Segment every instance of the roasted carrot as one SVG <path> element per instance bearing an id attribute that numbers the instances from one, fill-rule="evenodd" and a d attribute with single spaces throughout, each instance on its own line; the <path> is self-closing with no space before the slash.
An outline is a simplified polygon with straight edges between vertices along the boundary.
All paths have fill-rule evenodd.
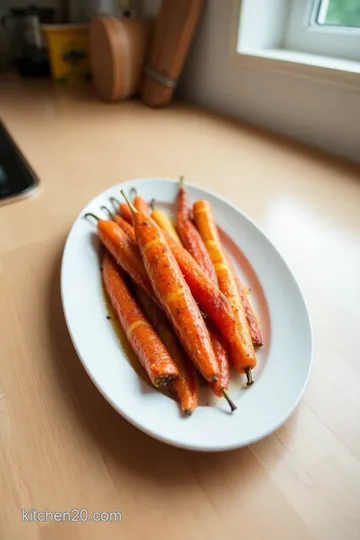
<path id="1" fill-rule="evenodd" d="M 179 370 L 179 377 L 171 384 L 179 400 L 182 411 L 188 416 L 196 409 L 198 402 L 195 368 L 185 353 L 180 344 L 168 320 L 165 315 L 148 296 L 144 294 L 140 288 L 136 288 L 136 294 L 139 299 L 142 308 L 145 314 L 158 333 Z"/>
<path id="2" fill-rule="evenodd" d="M 179 339 L 188 355 L 205 379 L 214 383 L 218 377 L 218 368 L 207 329 L 197 304 L 194 299 L 175 259 L 160 229 L 151 218 L 136 210 L 127 199 L 126 195 L 122 192 L 133 213 L 133 222 L 137 241 L 145 267 L 158 300 L 169 319 Z"/>
<path id="3" fill-rule="evenodd" d="M 176 224 L 177 231 L 184 246 L 197 262 L 202 270 L 207 274 L 214 284 L 217 284 L 217 278 L 214 266 L 208 253 L 201 236 L 192 222 L 189 218 L 189 214 L 187 198 L 187 194 L 183 184 L 183 177 L 180 177 L 180 183 L 178 193 L 178 208 Z"/>
<path id="4" fill-rule="evenodd" d="M 213 323 L 208 319 L 206 323 L 216 359 L 218 363 L 219 371 L 219 381 L 215 383 L 211 383 L 211 388 L 218 397 L 224 396 L 228 402 L 232 412 L 237 408 L 227 393 L 229 377 L 229 364 L 227 348 L 224 337 Z M 179 387 L 174 389 L 179 397 L 181 404 L 189 398 L 187 386 L 182 383 L 181 375 L 174 385 Z M 176 360 L 177 356 L 175 352 L 173 355 L 172 348 L 166 340 L 166 333 L 162 334 L 161 330 L 158 329 L 158 325 L 154 320 L 150 312 L 146 308 L 143 302 L 142 306 L 147 316 L 159 331 L 160 335 L 168 349 L 177 363 L 178 367 L 180 367 Z M 134 231 L 133 227 L 123 220 L 119 224 L 124 228 L 125 232 L 128 231 L 129 237 L 133 240 Z M 167 321 L 163 314 L 153 303 L 150 298 L 142 294 L 146 300 L 148 305 L 153 306 L 151 311 L 158 312 L 161 317 Z M 209 282 L 212 289 L 215 287 L 206 275 L 205 278 Z M 194 265 L 202 272 L 195 261 L 192 259 Z M 171 328 L 168 322 L 166 327 Z M 224 324 L 224 317 L 221 322 Z M 233 325 L 235 328 L 235 323 L 233 320 Z M 222 295 L 218 289 L 217 292 Z M 191 258 L 190 254 L 187 255 Z M 172 238 L 170 241 L 173 242 Z M 183 411 L 184 406 L 182 405 Z M 226 313 L 225 318 L 226 321 Z"/>
<path id="5" fill-rule="evenodd" d="M 110 211 L 108 207 L 102 205 L 100 208 L 105 211 L 108 215 L 110 220 L 115 221 L 123 231 L 124 231 L 134 244 L 136 244 L 136 239 L 134 230 L 132 224 L 127 221 L 119 215 L 118 214 L 114 214 Z"/>
<path id="6" fill-rule="evenodd" d="M 146 371 L 151 381 L 155 387 L 162 386 L 176 380 L 179 376 L 179 371 L 174 361 L 159 337 L 144 315 L 131 294 L 122 276 L 120 269 L 108 252 L 106 251 L 104 255 L 102 266 L 102 272 L 105 288 L 110 299 L 112 306 L 132 348 Z"/>
<path id="7" fill-rule="evenodd" d="M 117 213 L 125 220 L 129 222 L 131 225 L 132 221 L 132 218 L 131 213 L 127 204 L 125 203 L 120 203 Z"/>
<path id="8" fill-rule="evenodd" d="M 239 342 L 230 344 L 230 356 L 236 371 L 247 374 L 248 385 L 252 384 L 251 369 L 255 368 L 256 362 L 255 352 L 252 342 L 244 308 L 241 301 L 234 277 L 229 267 L 227 259 L 220 240 L 217 227 L 213 217 L 211 207 L 208 201 L 198 201 L 193 205 L 194 219 L 197 227 L 203 239 L 215 268 L 217 275 L 220 289 L 226 296 L 232 308 L 237 326 L 237 332 L 239 336 Z"/>
<path id="9" fill-rule="evenodd" d="M 136 239 L 134 230 L 132 224 L 131 224 L 119 215 L 114 215 L 114 220 L 119 226 L 128 236 L 132 241 L 132 242 L 136 243 Z"/>
<path id="10" fill-rule="evenodd" d="M 114 221 L 99 219 L 95 214 L 87 213 L 84 217 L 91 217 L 97 220 L 97 229 L 98 235 L 101 241 L 111 254 L 115 260 L 137 285 L 159 305 L 153 290 L 137 248 L 124 231 Z"/>
<path id="11" fill-rule="evenodd" d="M 209 319 L 207 322 L 207 326 L 209 333 L 215 356 L 217 360 L 219 369 L 219 376 L 218 381 L 210 384 L 212 391 L 219 397 L 225 397 L 229 404 L 232 412 L 238 408 L 231 399 L 227 391 L 229 386 L 230 372 L 229 360 L 228 356 L 227 345 L 224 337 L 213 323 Z"/>
<path id="12" fill-rule="evenodd" d="M 262 337 L 259 325 L 254 313 L 246 292 L 238 274 L 235 269 L 230 257 L 227 257 L 227 261 L 230 269 L 234 276 L 237 287 L 245 312 L 250 331 L 250 333 L 253 345 L 258 347 L 263 345 Z"/>
<path id="13" fill-rule="evenodd" d="M 188 200 L 186 191 L 184 187 L 184 177 L 180 176 L 179 182 L 179 186 L 177 198 L 177 224 L 180 223 L 180 224 L 188 220 L 189 220 L 189 215 Z"/>
<path id="14" fill-rule="evenodd" d="M 123 207 L 124 209 L 126 205 L 127 209 L 125 212 L 127 215 L 129 210 L 128 205 L 124 204 L 126 203 L 121 203 L 116 197 L 112 196 L 108 198 L 110 199 L 109 200 L 112 205 L 113 209 L 116 213 L 118 215 L 122 215 L 121 208 Z M 130 218 L 129 222 L 132 223 L 131 213 L 130 214 Z"/>
<path id="15" fill-rule="evenodd" d="M 215 324 L 227 341 L 237 343 L 236 327 L 235 320 L 229 303 L 223 293 L 216 287 L 202 270 L 192 256 L 173 239 L 165 229 L 161 230 L 171 250 L 194 297 L 200 308 Z M 129 237 L 133 240 L 134 231 L 133 227 L 119 222 L 120 227 L 124 226 L 124 231 L 129 230 Z"/>
<path id="16" fill-rule="evenodd" d="M 216 286 L 218 285 L 217 278 L 214 267 L 203 241 L 199 233 L 189 218 L 189 214 L 186 191 L 183 185 L 183 179 L 181 176 L 178 197 L 178 207 L 177 226 L 183 243 L 202 269 Z M 219 380 L 215 383 L 211 383 L 211 388 L 218 397 L 224 396 L 228 402 L 232 412 L 237 408 L 230 398 L 227 392 L 230 374 L 228 354 L 224 338 L 213 324 L 209 321 L 207 325 L 215 356 L 218 363 L 219 371 Z"/>
<path id="17" fill-rule="evenodd" d="M 131 188 L 131 189 L 130 193 L 133 198 L 134 196 L 133 203 L 135 207 L 138 211 L 143 213 L 146 215 L 150 215 L 150 208 L 148 204 L 142 197 L 138 195 L 137 191 L 135 188 Z"/>
<path id="18" fill-rule="evenodd" d="M 167 214 L 161 210 L 155 208 L 155 201 L 153 198 L 150 204 L 152 209 L 151 216 L 152 218 L 157 224 L 161 229 L 166 230 L 171 237 L 180 245 L 182 245 L 179 237 L 175 229 L 175 228 Z"/>
<path id="19" fill-rule="evenodd" d="M 180 268 L 193 296 L 201 309 L 215 324 L 224 336 L 229 342 L 236 341 L 236 326 L 234 317 L 229 303 L 225 296 L 203 271 L 191 255 L 174 241 L 166 231 L 162 231 L 166 240 Z"/>

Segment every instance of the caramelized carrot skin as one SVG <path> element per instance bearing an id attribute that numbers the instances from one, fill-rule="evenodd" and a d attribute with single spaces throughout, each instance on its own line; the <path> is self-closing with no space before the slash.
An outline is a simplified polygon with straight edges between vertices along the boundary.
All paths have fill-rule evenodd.
<path id="1" fill-rule="evenodd" d="M 197 227 L 203 239 L 215 268 L 217 275 L 220 289 L 226 296 L 232 308 L 237 327 L 238 343 L 230 343 L 230 355 L 236 371 L 243 373 L 246 368 L 254 369 L 256 362 L 255 353 L 245 312 L 239 295 L 234 276 L 230 270 L 226 256 L 221 244 L 216 224 L 213 217 L 211 207 L 208 201 L 202 200 L 197 202 L 193 205 L 194 219 Z"/>
<path id="2" fill-rule="evenodd" d="M 175 380 L 179 375 L 179 371 L 173 360 L 156 332 L 145 317 L 132 296 L 115 262 L 107 252 L 105 252 L 102 269 L 104 284 L 114 310 L 131 346 L 147 373 L 152 383 L 157 387 L 168 383 Z"/>
<path id="3" fill-rule="evenodd" d="M 151 214 L 152 219 L 154 220 L 161 229 L 166 230 L 169 235 L 181 246 L 181 241 L 170 219 L 163 210 L 154 209 Z"/>
<path id="4" fill-rule="evenodd" d="M 188 199 L 186 191 L 182 184 L 183 179 L 180 179 L 180 184 L 178 192 L 177 201 L 178 206 L 177 213 L 177 224 L 183 223 L 189 219 Z"/>
<path id="5" fill-rule="evenodd" d="M 180 187 L 178 193 L 178 209 L 176 227 L 177 227 L 177 231 L 184 246 L 194 258 L 204 272 L 209 276 L 213 283 L 217 285 L 217 276 L 213 264 L 202 239 L 194 224 L 190 221 L 189 216 L 187 197 L 186 191 L 184 187 Z"/>
<path id="6" fill-rule="evenodd" d="M 98 235 L 101 241 L 111 254 L 115 260 L 130 276 L 136 284 L 143 289 L 145 293 L 149 295 L 157 304 L 157 300 L 140 256 L 136 247 L 124 231 L 114 221 L 99 220 L 97 224 Z"/>
<path id="7" fill-rule="evenodd" d="M 177 230 L 184 246 L 197 262 L 202 270 L 206 273 L 214 284 L 217 285 L 217 278 L 215 270 L 202 239 L 194 224 L 189 220 L 177 225 Z"/>
<path id="8" fill-rule="evenodd" d="M 138 211 L 143 213 L 148 216 L 148 214 L 149 216 L 151 211 L 149 206 L 148 204 L 141 196 L 137 195 L 136 195 L 134 199 L 133 203 L 135 207 Z"/>
<path id="9" fill-rule="evenodd" d="M 207 380 L 215 382 L 218 376 L 218 368 L 207 329 L 198 307 L 185 281 L 178 265 L 161 231 L 152 219 L 138 212 L 133 215 L 134 226 L 137 242 L 141 252 L 144 264 L 154 290 L 177 335 L 189 357 Z"/>
<path id="10" fill-rule="evenodd" d="M 215 394 L 219 397 L 223 397 L 223 389 L 227 390 L 229 385 L 230 375 L 230 371 L 229 360 L 228 356 L 227 345 L 223 335 L 219 331 L 211 321 L 207 321 L 207 325 L 213 348 L 215 356 L 217 360 L 219 368 L 219 376 L 218 381 L 210 384 L 211 388 Z"/>
<path id="11" fill-rule="evenodd" d="M 114 215 L 114 220 L 119 226 L 127 235 L 132 241 L 132 242 L 136 243 L 136 238 L 134 230 L 132 224 L 131 224 L 119 215 Z"/>
<path id="12" fill-rule="evenodd" d="M 230 269 L 234 276 L 238 291 L 245 313 L 249 327 L 252 341 L 253 345 L 259 347 L 263 345 L 262 337 L 259 325 L 255 316 L 251 305 L 243 285 L 232 263 L 231 259 L 227 257 L 228 264 Z"/>
<path id="13" fill-rule="evenodd" d="M 182 411 L 189 416 L 195 410 L 198 404 L 198 397 L 196 381 L 196 374 L 194 366 L 189 359 L 180 345 L 170 324 L 164 313 L 153 303 L 151 299 L 138 288 L 136 292 L 143 310 L 151 323 L 156 330 L 176 364 L 179 370 L 179 377 L 171 384 L 179 400 Z"/>
<path id="14" fill-rule="evenodd" d="M 235 320 L 229 303 L 223 294 L 211 281 L 188 252 L 174 240 L 166 230 L 162 229 L 163 234 L 174 256 L 189 287 L 193 296 L 201 309 L 215 324 L 220 331 L 229 342 L 237 340 Z M 124 226 L 120 222 L 119 226 Z M 133 235 L 134 229 L 131 227 Z"/>
<path id="15" fill-rule="evenodd" d="M 126 203 L 120 203 L 118 210 L 118 214 L 129 223 L 132 224 L 132 216 L 131 211 Z"/>
<path id="16" fill-rule="evenodd" d="M 213 283 L 210 279 L 201 269 L 197 263 L 189 253 L 175 242 L 164 230 L 163 233 L 166 240 L 180 268 L 193 296 L 201 309 L 215 324 L 229 342 L 236 340 L 236 326 L 234 317 L 229 303 L 224 295 Z"/>

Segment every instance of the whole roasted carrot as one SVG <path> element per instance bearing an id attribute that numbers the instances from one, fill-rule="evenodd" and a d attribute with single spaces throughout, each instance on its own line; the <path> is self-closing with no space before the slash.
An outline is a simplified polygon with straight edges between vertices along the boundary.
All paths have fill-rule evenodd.
<path id="1" fill-rule="evenodd" d="M 224 337 L 213 323 L 208 319 L 206 323 L 216 359 L 218 363 L 219 371 L 219 380 L 215 383 L 211 383 L 211 387 L 214 393 L 219 397 L 224 396 L 228 402 L 232 412 L 237 408 L 231 399 L 227 392 L 230 373 L 227 346 Z M 158 330 L 162 339 L 178 365 L 176 350 L 173 354 L 173 348 L 171 345 L 171 339 L 167 341 L 167 332 L 159 330 L 159 327 L 171 328 L 163 314 L 154 304 L 148 296 L 141 294 L 140 300 L 145 313 Z M 190 397 L 188 391 L 188 384 L 183 384 L 181 376 L 181 368 L 180 375 L 174 386 L 175 390 L 178 395 L 184 411 L 186 402 Z M 130 238 L 133 240 L 134 231 L 133 227 L 123 220 L 119 223 L 128 233 Z M 158 320 L 165 319 L 166 326 L 155 321 L 154 316 L 158 313 Z M 215 287 L 205 275 L 206 280 L 208 280 L 211 288 Z M 144 297 L 149 308 L 141 301 Z M 193 259 L 193 263 L 202 272 L 195 261 Z M 224 325 L 224 317 L 221 320 Z M 235 323 L 233 320 L 233 325 L 235 328 Z M 191 258 L 191 254 L 187 255 Z"/>
<path id="2" fill-rule="evenodd" d="M 229 404 L 232 412 L 238 408 L 231 399 L 227 391 L 228 389 L 230 377 L 230 370 L 227 345 L 224 337 L 213 323 L 208 320 L 207 322 L 207 326 L 209 333 L 215 356 L 217 360 L 219 369 L 219 376 L 218 381 L 210 384 L 212 391 L 219 397 L 225 397 Z"/>
<path id="3" fill-rule="evenodd" d="M 155 205 L 155 201 L 153 198 L 150 204 L 152 209 L 151 216 L 152 218 L 157 224 L 161 229 L 166 230 L 171 237 L 180 245 L 182 245 L 179 237 L 171 221 L 165 212 L 161 211 L 163 210 L 156 209 Z"/>
<path id="4" fill-rule="evenodd" d="M 196 409 L 198 402 L 195 368 L 183 350 L 168 320 L 165 315 L 147 295 L 145 295 L 141 289 L 137 288 L 136 293 L 139 299 L 141 306 L 149 320 L 156 330 L 176 364 L 179 370 L 179 377 L 171 384 L 179 400 L 181 408 L 185 415 L 189 415 Z"/>
<path id="5" fill-rule="evenodd" d="M 183 185 L 183 179 L 181 176 L 178 197 L 178 207 L 177 226 L 183 242 L 185 246 L 214 284 L 217 286 L 217 279 L 214 267 L 203 241 L 199 233 L 189 218 L 189 214 L 186 191 Z M 237 408 L 230 398 L 227 392 L 230 373 L 227 348 L 223 337 L 218 331 L 216 327 L 209 322 L 207 326 L 209 333 L 215 356 L 217 360 L 219 369 L 219 378 L 217 382 L 211 384 L 211 388 L 218 397 L 224 396 L 228 402 L 232 412 Z"/>
<path id="6" fill-rule="evenodd" d="M 242 304 L 234 277 L 229 267 L 227 259 L 220 240 L 217 227 L 213 217 L 211 207 L 208 201 L 202 200 L 196 202 L 193 206 L 194 217 L 195 223 L 203 239 L 215 268 L 217 275 L 220 289 L 226 296 L 232 308 L 237 326 L 237 332 L 240 338 L 239 342 L 230 344 L 230 356 L 236 371 L 246 374 L 248 379 L 248 385 L 252 384 L 251 369 L 255 368 L 256 362 L 255 352 L 252 342 L 244 308 Z"/>
<path id="7" fill-rule="evenodd" d="M 183 177 L 180 177 L 180 184 L 178 192 L 178 208 L 176 226 L 178 233 L 184 246 L 198 263 L 201 268 L 210 278 L 214 284 L 217 284 L 217 276 L 213 264 L 202 239 L 201 236 L 192 222 L 189 218 L 189 212 L 187 198 L 187 194 L 183 184 Z"/>
<path id="8" fill-rule="evenodd" d="M 122 192 L 133 213 L 133 222 L 137 241 L 145 267 L 158 300 L 169 319 L 178 337 L 189 357 L 207 381 L 214 382 L 218 379 L 218 368 L 205 322 L 175 259 L 160 229 L 151 218 L 136 210 L 127 199 L 126 195 Z"/>
<path id="9" fill-rule="evenodd" d="M 215 324 L 224 336 L 229 342 L 236 341 L 236 326 L 234 316 L 229 303 L 225 296 L 203 271 L 188 251 L 180 246 L 168 235 L 166 231 L 162 231 L 166 240 L 180 268 L 193 296 L 201 309 Z"/>
<path id="10" fill-rule="evenodd" d="M 236 323 L 229 303 L 224 295 L 218 288 L 202 270 L 192 256 L 173 239 L 165 229 L 162 229 L 163 234 L 175 258 L 190 289 L 193 296 L 201 309 L 215 324 L 227 341 L 236 343 L 238 339 L 236 331 Z M 130 226 L 132 230 L 129 235 L 132 240 L 134 231 L 132 226 Z M 129 228 L 125 225 L 124 232 Z M 120 226 L 124 225 L 119 222 Z"/>
<path id="11" fill-rule="evenodd" d="M 138 195 L 137 191 L 135 188 L 131 188 L 130 192 L 132 197 L 134 197 L 133 202 L 134 205 L 137 210 L 147 215 L 150 215 L 150 208 L 148 204 L 142 197 Z"/>
<path id="12" fill-rule="evenodd" d="M 126 272 L 137 285 L 159 305 L 148 277 L 141 258 L 136 247 L 124 231 L 114 221 L 99 219 L 95 214 L 87 213 L 84 217 L 91 217 L 97 220 L 97 229 L 98 235 L 102 243 L 108 250 L 122 269 Z"/>
<path id="13" fill-rule="evenodd" d="M 253 345 L 258 347 L 263 345 L 262 337 L 259 325 L 254 313 L 246 292 L 238 274 L 237 273 L 231 260 L 228 256 L 227 261 L 230 269 L 234 276 L 237 287 L 245 312 L 250 331 L 250 333 Z"/>
<path id="14" fill-rule="evenodd" d="M 151 381 L 155 387 L 162 386 L 176 380 L 179 376 L 179 371 L 175 363 L 156 332 L 150 324 L 140 309 L 130 292 L 125 282 L 117 265 L 108 252 L 105 252 L 102 265 L 102 273 L 105 287 L 111 302 L 112 306 L 132 348 L 146 371 Z"/>

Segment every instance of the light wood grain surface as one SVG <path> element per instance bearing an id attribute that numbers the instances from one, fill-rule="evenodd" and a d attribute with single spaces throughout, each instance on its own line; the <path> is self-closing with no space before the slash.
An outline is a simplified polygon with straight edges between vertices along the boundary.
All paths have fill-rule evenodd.
<path id="1" fill-rule="evenodd" d="M 229 119 L 181 103 L 162 111 L 153 111 L 136 102 L 110 106 L 97 101 L 92 92 L 55 89 L 49 84 L 3 80 L 0 84 L 0 114 L 42 182 L 37 196 L 0 208 L 0 483 L 0 539 L 9 540 L 171 539 L 176 540 L 234 539 L 351 540 L 360 538 L 360 350 L 358 339 L 360 324 L 360 168 Z M 285 425 L 271 436 L 247 448 L 226 453 L 204 454 L 180 450 L 155 441 L 128 424 L 104 400 L 86 374 L 71 343 L 62 312 L 59 287 L 60 263 L 65 239 L 76 215 L 91 198 L 112 184 L 135 177 L 182 175 L 227 197 L 261 226 L 284 256 L 299 282 L 309 307 L 315 338 L 314 366 L 310 382 L 300 406 Z M 115 524 L 79 523 L 21 523 L 21 508 L 57 511 L 85 508 L 89 511 L 122 511 L 123 521 Z"/>

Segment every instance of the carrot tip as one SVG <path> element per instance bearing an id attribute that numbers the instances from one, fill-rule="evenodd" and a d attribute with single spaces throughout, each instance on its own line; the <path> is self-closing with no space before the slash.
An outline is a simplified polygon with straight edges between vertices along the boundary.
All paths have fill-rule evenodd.
<path id="1" fill-rule="evenodd" d="M 184 415 L 189 416 L 187 417 L 191 416 L 193 411 L 189 409 L 186 409 L 182 412 L 184 412 Z"/>
<path id="2" fill-rule="evenodd" d="M 252 385 L 254 382 L 253 378 L 252 377 L 251 369 L 249 368 L 245 368 L 244 371 L 246 375 L 247 379 L 247 383 L 246 383 L 248 387 Z"/>
<path id="3" fill-rule="evenodd" d="M 182 188 L 184 184 L 184 176 L 180 176 L 179 179 L 180 188 Z"/>
<path id="4" fill-rule="evenodd" d="M 130 190 L 130 196 L 133 198 L 137 196 L 137 192 L 136 188 L 133 188 L 133 186 Z"/>
<path id="5" fill-rule="evenodd" d="M 151 199 L 150 204 L 151 209 L 154 211 L 156 209 L 155 204 L 155 199 L 153 199 L 155 198 Z"/>

